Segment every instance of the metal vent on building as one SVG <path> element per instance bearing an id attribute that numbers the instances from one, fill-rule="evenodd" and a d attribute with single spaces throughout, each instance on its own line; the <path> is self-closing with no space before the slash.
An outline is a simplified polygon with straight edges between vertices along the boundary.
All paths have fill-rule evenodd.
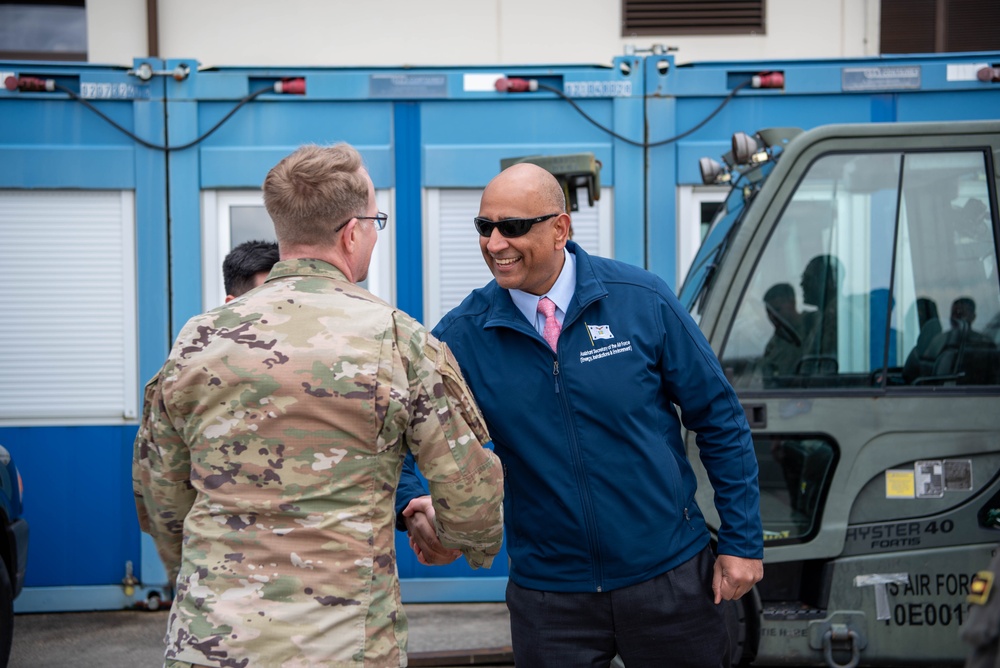
<path id="1" fill-rule="evenodd" d="M 880 42 L 882 54 L 987 51 L 1000 49 L 1000 2 L 977 0 L 881 0 L 881 27 Z"/>
<path id="2" fill-rule="evenodd" d="M 703 35 L 722 34 L 765 34 L 764 0 L 623 0 L 623 36 L 659 34 L 699 34 Z"/>

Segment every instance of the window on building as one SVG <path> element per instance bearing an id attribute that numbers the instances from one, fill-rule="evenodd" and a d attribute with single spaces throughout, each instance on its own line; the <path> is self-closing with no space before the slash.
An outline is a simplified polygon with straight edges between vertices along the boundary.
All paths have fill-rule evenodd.
<path id="1" fill-rule="evenodd" d="M 1000 49 L 1000 3 L 977 0 L 881 0 L 881 54 L 907 53 L 983 51 Z"/>
<path id="2" fill-rule="evenodd" d="M 85 61 L 87 57 L 87 36 L 85 4 L 84 0 L 25 0 L 21 2 L 0 2 L 0 58 L 16 60 L 40 60 Z"/>
<path id="3" fill-rule="evenodd" d="M 694 2 L 690 0 L 622 0 L 622 36 L 657 35 L 667 34 L 674 35 L 757 34 L 765 34 L 764 0 L 732 0 L 709 2 Z"/>
<path id="4" fill-rule="evenodd" d="M 243 242 L 256 239 L 275 242 L 273 223 L 264 208 L 261 190 L 205 190 L 202 194 L 204 218 L 202 227 L 203 239 L 203 309 L 208 310 L 223 303 L 225 296 L 221 267 L 223 260 L 230 250 Z M 376 203 L 380 211 L 389 213 L 390 222 L 379 234 L 371 262 L 367 279 L 359 284 L 390 304 L 395 304 L 395 245 L 393 220 L 392 193 L 389 189 L 376 189 Z"/>
<path id="5" fill-rule="evenodd" d="M 678 186 L 677 205 L 678 214 L 677 219 L 677 285 L 682 284 L 703 241 L 717 215 L 724 210 L 724 203 L 729 191 L 727 187 L 713 186 L 682 186 Z"/>

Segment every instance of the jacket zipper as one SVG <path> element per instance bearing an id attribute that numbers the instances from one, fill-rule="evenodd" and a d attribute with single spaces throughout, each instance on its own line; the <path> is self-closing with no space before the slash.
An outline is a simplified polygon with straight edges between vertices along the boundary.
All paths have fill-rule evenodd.
<path id="1" fill-rule="evenodd" d="M 561 397 L 559 377 L 559 364 L 557 358 L 553 364 L 553 375 L 555 391 L 563 414 L 563 422 L 568 426 L 567 432 L 574 461 L 574 472 L 581 490 L 585 497 L 584 508 L 583 510 L 588 534 L 588 540 L 593 558 L 593 574 L 596 592 L 603 592 L 603 568 L 600 558 L 599 542 L 597 538 L 598 531 L 597 524 L 594 518 L 593 504 L 584 473 L 584 468 L 579 446 L 575 437 L 575 430 L 572 426 L 569 409 L 565 401 Z"/>
<path id="2" fill-rule="evenodd" d="M 559 403 L 562 409 L 563 417 L 563 423 L 568 426 L 567 432 L 571 441 L 571 446 L 574 458 L 574 467 L 577 479 L 581 489 L 586 497 L 584 513 L 591 553 L 594 557 L 593 572 L 595 592 L 603 592 L 603 566 L 600 559 L 600 552 L 597 538 L 598 528 L 594 517 L 592 500 L 582 472 L 583 470 L 582 461 L 571 422 L 569 408 L 562 399 L 559 384 L 559 365 L 557 355 L 553 362 L 554 393 L 559 396 Z M 541 335 L 532 327 L 528 328 L 526 322 L 524 327 L 520 326 L 502 325 L 514 330 L 533 336 L 544 344 L 547 350 L 551 350 Z M 582 305 L 580 313 L 587 309 L 596 299 Z M 573 321 L 563 323 L 564 328 Z"/>

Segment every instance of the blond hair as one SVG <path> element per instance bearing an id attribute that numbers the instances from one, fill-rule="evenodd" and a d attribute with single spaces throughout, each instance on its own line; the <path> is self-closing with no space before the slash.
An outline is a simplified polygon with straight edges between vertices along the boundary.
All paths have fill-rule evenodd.
<path id="1" fill-rule="evenodd" d="M 368 183 L 361 172 L 363 162 L 360 153 L 349 144 L 339 143 L 331 146 L 304 145 L 282 160 L 270 170 L 263 184 L 263 196 L 264 204 L 274 224 L 277 240 L 284 245 L 322 245 L 330 243 L 336 228 L 353 217 L 365 214 L 369 199 Z"/>

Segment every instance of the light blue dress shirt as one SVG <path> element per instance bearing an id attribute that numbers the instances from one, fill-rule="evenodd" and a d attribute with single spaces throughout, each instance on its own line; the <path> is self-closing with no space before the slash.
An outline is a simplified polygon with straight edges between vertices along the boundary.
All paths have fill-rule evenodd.
<path id="1" fill-rule="evenodd" d="M 562 325 L 569 305 L 575 292 L 576 276 L 576 259 L 574 255 L 564 248 L 564 264 L 560 273 L 551 289 L 544 295 L 539 296 L 515 289 L 508 290 L 514 303 L 529 323 L 531 323 L 541 335 L 544 330 L 545 316 L 537 311 L 538 302 L 543 297 L 547 297 L 556 304 L 555 318 Z"/>

